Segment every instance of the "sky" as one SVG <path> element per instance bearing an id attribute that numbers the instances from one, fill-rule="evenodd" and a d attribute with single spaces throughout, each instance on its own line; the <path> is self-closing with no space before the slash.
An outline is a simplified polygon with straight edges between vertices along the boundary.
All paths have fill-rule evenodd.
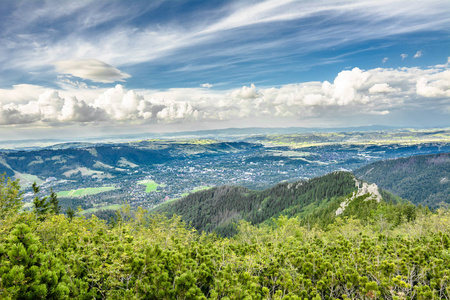
<path id="1" fill-rule="evenodd" d="M 235 127 L 336 127 L 378 125 L 417 127 L 450 127 L 450 0 L 407 1 L 401 0 L 340 0 L 194 1 L 172 0 L 135 1 L 1 0 L 0 5 L 0 140 L 75 136 L 82 137 L 115 134 L 164 132 Z"/>

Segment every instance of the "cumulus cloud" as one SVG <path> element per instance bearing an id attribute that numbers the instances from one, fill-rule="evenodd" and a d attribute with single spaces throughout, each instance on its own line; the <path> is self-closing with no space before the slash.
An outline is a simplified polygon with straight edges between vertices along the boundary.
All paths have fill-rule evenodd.
<path id="1" fill-rule="evenodd" d="M 408 54 L 401 53 L 403 54 L 400 55 L 402 59 L 403 60 L 408 57 Z"/>
<path id="2" fill-rule="evenodd" d="M 90 89 L 86 92 L 75 90 L 69 91 L 47 90 L 25 101 L 21 93 L 12 92 L 21 89 L 16 86 L 9 90 L 0 90 L 0 99 L 16 99 L 12 102 L 4 101 L 0 106 L 0 124 L 24 124 L 28 123 L 59 124 L 98 122 L 109 124 L 184 123 L 182 122 L 225 121 L 252 119 L 290 118 L 300 119 L 309 118 L 321 119 L 330 117 L 347 118 L 357 116 L 386 116 L 407 106 L 420 110 L 436 109 L 442 112 L 450 112 L 448 108 L 448 100 L 450 96 L 450 75 L 449 64 L 422 69 L 417 67 L 409 68 L 378 68 L 367 70 L 356 68 L 339 72 L 332 82 L 326 81 L 317 81 L 289 84 L 278 87 L 259 88 L 254 84 L 229 91 L 211 91 L 203 88 L 181 89 L 171 89 L 163 91 L 139 90 L 128 90 L 119 84 L 112 88 L 104 89 Z M 85 96 L 97 93 L 95 97 L 85 98 Z M 10 98 L 3 98 L 3 93 Z"/>
<path id="3" fill-rule="evenodd" d="M 46 123 L 85 122 L 102 121 L 108 119 L 106 112 L 101 109 L 88 105 L 83 100 L 79 100 L 74 96 L 62 98 L 57 90 L 48 90 L 38 96 L 38 100 L 32 100 L 25 104 L 19 104 L 11 103 L 1 106 L 0 113 L 0 124 L 4 125 L 33 123 L 37 122 Z"/>
<path id="4" fill-rule="evenodd" d="M 353 70 L 349 71 L 343 71 L 338 74 L 334 81 L 334 89 L 332 101 L 334 101 L 339 105 L 346 105 L 354 101 L 361 102 L 366 102 L 366 100 L 358 91 L 362 86 L 366 82 L 370 76 L 370 72 L 364 72 L 358 68 L 354 68 Z"/>
<path id="5" fill-rule="evenodd" d="M 57 61 L 55 64 L 57 72 L 85 79 L 88 79 L 95 82 L 108 83 L 119 81 L 123 81 L 131 76 L 128 74 L 124 73 L 110 65 L 96 59 L 75 59 L 71 60 L 65 60 Z"/>
<path id="6" fill-rule="evenodd" d="M 423 55 L 422 50 L 418 50 L 420 51 L 417 51 L 413 58 L 418 58 L 422 56 Z"/>
<path id="7" fill-rule="evenodd" d="M 198 110 L 194 109 L 190 102 L 183 101 L 179 102 L 172 103 L 157 113 L 157 117 L 164 122 L 173 122 L 194 121 L 199 120 L 199 114 Z"/>
<path id="8" fill-rule="evenodd" d="M 253 83 L 249 86 L 251 87 L 244 86 L 239 90 L 234 91 L 231 95 L 235 98 L 248 99 L 252 99 L 258 97 L 258 93 L 256 89 L 256 87 Z"/>
<path id="9" fill-rule="evenodd" d="M 121 121 L 146 120 L 150 121 L 155 118 L 159 112 L 166 108 L 166 105 L 162 105 L 159 103 L 153 103 L 152 101 L 144 99 L 144 97 L 132 90 L 128 91 L 121 85 L 116 85 L 115 87 L 107 90 L 103 93 L 94 101 L 93 106 L 94 107 L 104 110 L 112 120 Z"/>
<path id="10" fill-rule="evenodd" d="M 2 125 L 21 124 L 25 124 L 37 122 L 40 116 L 32 111 L 37 111 L 32 107 L 35 106 L 35 102 L 25 105 L 21 105 L 7 104 L 0 108 L 0 124 Z"/>
<path id="11" fill-rule="evenodd" d="M 378 83 L 369 88 L 369 93 L 373 94 L 382 93 L 386 93 L 398 91 L 398 89 L 393 88 L 388 85 L 390 84 L 384 83 Z"/>
<path id="12" fill-rule="evenodd" d="M 416 90 L 417 94 L 424 97 L 433 98 L 437 98 L 450 97 L 450 71 L 448 70 L 435 74 L 433 76 L 423 77 L 419 78 L 416 85 Z"/>
<path id="13" fill-rule="evenodd" d="M 83 100 L 79 100 L 75 97 L 69 97 L 65 99 L 64 104 L 61 110 L 61 114 L 56 118 L 59 120 L 65 122 L 87 122 L 104 121 L 108 119 L 108 116 L 106 112 L 100 108 L 93 107 L 89 105 Z"/>

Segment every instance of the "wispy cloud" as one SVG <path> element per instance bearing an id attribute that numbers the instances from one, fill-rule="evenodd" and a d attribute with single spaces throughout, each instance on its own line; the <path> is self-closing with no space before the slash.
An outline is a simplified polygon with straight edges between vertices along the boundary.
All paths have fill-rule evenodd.
<path id="1" fill-rule="evenodd" d="M 423 53 L 422 50 L 419 50 L 419 52 L 418 50 L 414 56 L 414 58 L 417 58 L 422 57 Z"/>
<path id="2" fill-rule="evenodd" d="M 388 57 L 384 57 L 382 61 L 383 64 L 387 62 L 389 59 Z"/>
<path id="3" fill-rule="evenodd" d="M 402 59 L 403 60 L 408 57 L 408 54 L 401 53 L 403 54 L 400 55 Z"/>
<path id="4" fill-rule="evenodd" d="M 52 65 L 61 60 L 96 59 L 119 68 L 149 62 L 166 63 L 192 61 L 196 65 L 209 64 L 204 58 L 211 57 L 251 57 L 254 61 L 270 59 L 271 53 L 277 49 L 279 57 L 302 55 L 347 44 L 425 30 L 448 30 L 450 26 L 450 7 L 443 1 L 375 1 L 288 1 L 271 0 L 257 3 L 237 1 L 225 6 L 211 18 L 193 19 L 181 26 L 172 18 L 163 23 L 153 21 L 136 26 L 133 22 L 135 17 L 153 8 L 137 6 L 145 2 L 137 2 L 130 5 L 118 2 L 114 5 L 103 1 L 85 1 L 73 3 L 50 1 L 41 6 L 34 2 L 31 9 L 26 7 L 29 2 L 21 2 L 12 16 L 20 16 L 20 22 L 14 22 L 2 36 L 0 58 L 3 69 L 50 70 Z M 45 24 L 42 20 L 54 21 L 55 27 L 44 28 Z M 31 25 L 37 27 L 33 35 L 29 35 Z M 340 21 L 343 14 L 347 15 L 345 23 Z M 333 26 L 325 26 L 321 20 L 325 20 Z M 114 26 L 106 26 L 114 20 Z M 31 10 L 37 13 L 30 14 L 26 11 Z M 23 16 L 32 16 L 29 20 Z"/>
<path id="5" fill-rule="evenodd" d="M 213 85 L 209 83 L 203 83 L 205 84 L 201 84 L 201 87 L 205 88 L 209 88 L 213 87 Z"/>

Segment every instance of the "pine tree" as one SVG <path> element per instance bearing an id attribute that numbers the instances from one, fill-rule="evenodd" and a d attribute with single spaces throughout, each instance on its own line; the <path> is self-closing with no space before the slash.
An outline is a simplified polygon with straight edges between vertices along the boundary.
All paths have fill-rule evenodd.
<path id="1" fill-rule="evenodd" d="M 19 211 L 22 206 L 22 192 L 20 192 L 20 188 L 18 180 L 12 181 L 8 178 L 5 183 L 5 174 L 0 176 L 0 220 L 4 219 L 15 214 Z"/>
<path id="2" fill-rule="evenodd" d="M 46 217 L 44 217 L 48 212 L 50 208 L 50 202 L 46 201 L 48 197 L 44 197 L 40 199 L 38 195 L 40 191 L 40 187 L 34 182 L 32 186 L 33 190 L 35 196 L 33 202 L 33 211 L 35 215 L 37 220 L 41 220 L 41 221 Z"/>
<path id="3" fill-rule="evenodd" d="M 69 219 L 72 220 L 75 215 L 75 211 L 70 207 L 68 207 L 67 211 L 66 209 L 66 214 Z"/>
<path id="4" fill-rule="evenodd" d="M 67 299 L 70 291 L 66 284 L 65 267 L 58 258 L 55 257 L 51 251 L 42 251 L 42 245 L 39 241 L 39 239 L 25 223 L 17 224 L 7 240 L 0 247 L 0 287 L 0 298 L 5 299 Z"/>
<path id="5" fill-rule="evenodd" d="M 54 213 L 55 214 L 60 214 L 61 210 L 61 206 L 59 205 L 59 201 L 57 198 L 57 193 L 54 192 L 52 188 L 51 190 L 51 193 L 49 197 L 50 207 L 50 212 Z"/>

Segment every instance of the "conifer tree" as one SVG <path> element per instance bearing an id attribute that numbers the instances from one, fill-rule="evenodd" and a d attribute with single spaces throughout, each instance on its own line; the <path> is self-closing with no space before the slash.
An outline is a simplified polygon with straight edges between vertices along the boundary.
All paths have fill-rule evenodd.
<path id="1" fill-rule="evenodd" d="M 33 202 L 33 211 L 35 215 L 37 220 L 43 220 L 45 215 L 48 213 L 50 206 L 50 202 L 46 201 L 48 197 L 39 198 L 40 187 L 34 182 L 32 186 L 33 190 L 35 196 Z"/>
<path id="2" fill-rule="evenodd" d="M 61 210 L 61 206 L 59 205 L 59 201 L 57 198 L 57 193 L 54 192 L 52 188 L 51 191 L 51 193 L 49 197 L 50 207 L 50 211 L 54 214 L 60 214 Z"/>
<path id="3" fill-rule="evenodd" d="M 5 174 L 0 176 L 0 220 L 4 219 L 18 212 L 22 206 L 22 192 L 20 192 L 20 188 L 18 180 L 13 181 L 9 179 L 5 180 Z"/>
<path id="4" fill-rule="evenodd" d="M 66 209 L 66 214 L 69 219 L 72 220 L 75 215 L 75 211 L 70 207 L 68 207 L 67 211 Z"/>

